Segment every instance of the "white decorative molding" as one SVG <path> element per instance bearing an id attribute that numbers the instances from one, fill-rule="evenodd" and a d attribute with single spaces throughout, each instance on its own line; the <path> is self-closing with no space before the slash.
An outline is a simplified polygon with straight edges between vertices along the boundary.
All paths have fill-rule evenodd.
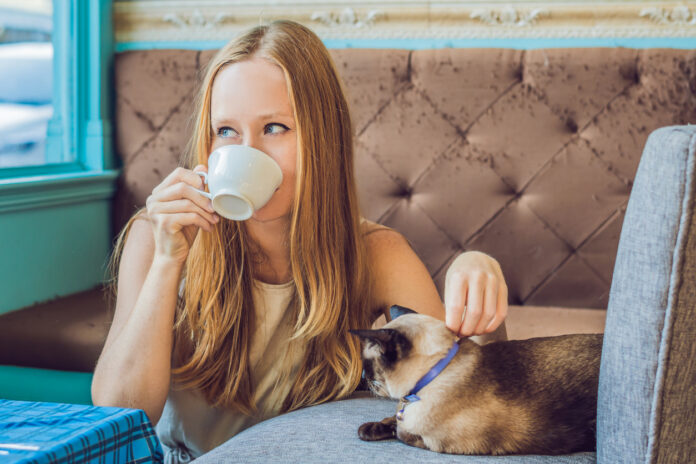
<path id="1" fill-rule="evenodd" d="M 490 25 L 517 26 L 528 26 L 534 24 L 539 18 L 551 16 L 548 9 L 537 8 L 528 12 L 523 12 L 511 7 L 507 7 L 502 9 L 496 10 L 488 8 L 484 9 L 476 9 L 470 13 L 470 17 Z"/>
<path id="2" fill-rule="evenodd" d="M 166 13 L 161 19 L 166 23 L 171 23 L 180 28 L 184 29 L 188 28 L 211 29 L 216 26 L 234 19 L 232 15 L 219 12 L 212 16 L 205 16 L 197 8 L 188 14 L 170 13 Z"/>
<path id="3" fill-rule="evenodd" d="M 113 6 L 116 42 L 121 44 L 134 43 L 201 41 L 210 42 L 225 42 L 248 28 L 280 18 L 295 20 L 310 27 L 323 39 L 461 39 L 526 38 L 696 38 L 696 1 L 596 0 L 556 1 L 493 0 L 488 2 L 452 0 L 365 0 L 349 3 L 337 0 L 115 0 Z"/>
<path id="4" fill-rule="evenodd" d="M 650 8 L 645 8 L 640 12 L 640 16 L 650 18 L 655 22 L 660 24 L 677 25 L 696 25 L 696 16 L 687 6 L 677 6 L 670 11 L 669 9 L 652 7 Z"/>
<path id="5" fill-rule="evenodd" d="M 343 26 L 350 26 L 360 28 L 373 25 L 379 19 L 386 17 L 384 12 L 377 10 L 369 10 L 361 20 L 358 13 L 357 15 L 353 8 L 348 7 L 339 12 L 328 12 L 318 11 L 313 13 L 311 17 L 311 21 L 316 21 L 330 27 Z"/>

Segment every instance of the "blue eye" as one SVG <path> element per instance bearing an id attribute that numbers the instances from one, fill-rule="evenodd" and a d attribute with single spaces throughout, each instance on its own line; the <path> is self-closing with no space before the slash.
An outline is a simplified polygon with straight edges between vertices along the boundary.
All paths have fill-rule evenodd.
<path id="1" fill-rule="evenodd" d="M 264 129 L 264 133 L 277 134 L 278 134 L 286 131 L 290 129 L 286 126 L 282 124 L 278 123 L 271 123 L 266 125 Z"/>
<path id="2" fill-rule="evenodd" d="M 217 131 L 217 135 L 224 138 L 233 137 L 238 133 L 233 129 L 229 127 L 225 126 L 220 128 Z"/>

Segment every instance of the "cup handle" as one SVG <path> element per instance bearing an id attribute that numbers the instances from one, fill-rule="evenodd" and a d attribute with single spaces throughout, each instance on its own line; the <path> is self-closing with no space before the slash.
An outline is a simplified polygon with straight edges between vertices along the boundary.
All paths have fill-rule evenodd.
<path id="1" fill-rule="evenodd" d="M 194 171 L 197 174 L 203 177 L 204 184 L 208 185 L 208 176 L 206 172 Z M 200 193 L 209 199 L 212 200 L 212 194 L 203 190 L 193 189 L 195 190 L 199 193 Z"/>

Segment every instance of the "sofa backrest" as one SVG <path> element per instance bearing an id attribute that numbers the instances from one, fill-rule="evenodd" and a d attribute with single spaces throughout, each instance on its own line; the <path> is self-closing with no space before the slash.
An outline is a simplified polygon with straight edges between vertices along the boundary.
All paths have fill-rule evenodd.
<path id="1" fill-rule="evenodd" d="M 637 165 L 648 133 L 661 126 L 696 122 L 696 53 L 685 50 L 598 48 L 529 50 L 483 49 L 390 50 L 384 49 L 331 49 L 351 106 L 355 134 L 357 182 L 364 216 L 399 230 L 410 241 L 442 291 L 445 271 L 453 258 L 463 250 L 481 250 L 497 258 L 504 269 L 511 303 L 606 308 L 620 230 Z M 117 151 L 124 163 L 116 201 L 114 226 L 118 230 L 161 180 L 176 167 L 190 134 L 193 97 L 201 70 L 216 51 L 174 50 L 150 50 L 117 53 L 115 67 Z"/>

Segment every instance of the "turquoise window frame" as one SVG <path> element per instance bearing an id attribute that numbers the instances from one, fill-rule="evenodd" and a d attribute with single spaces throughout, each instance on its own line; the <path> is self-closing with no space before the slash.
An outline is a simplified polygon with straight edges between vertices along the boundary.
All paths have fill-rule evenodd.
<path id="1" fill-rule="evenodd" d="M 48 125 L 46 149 L 46 165 L 0 168 L 0 294 L 0 314 L 46 300 L 95 287 L 104 281 L 105 264 L 111 248 L 111 204 L 120 167 L 113 150 L 111 121 L 112 97 L 112 66 L 114 50 L 111 0 L 55 0 L 53 8 L 54 83 L 53 92 L 54 114 Z"/>

